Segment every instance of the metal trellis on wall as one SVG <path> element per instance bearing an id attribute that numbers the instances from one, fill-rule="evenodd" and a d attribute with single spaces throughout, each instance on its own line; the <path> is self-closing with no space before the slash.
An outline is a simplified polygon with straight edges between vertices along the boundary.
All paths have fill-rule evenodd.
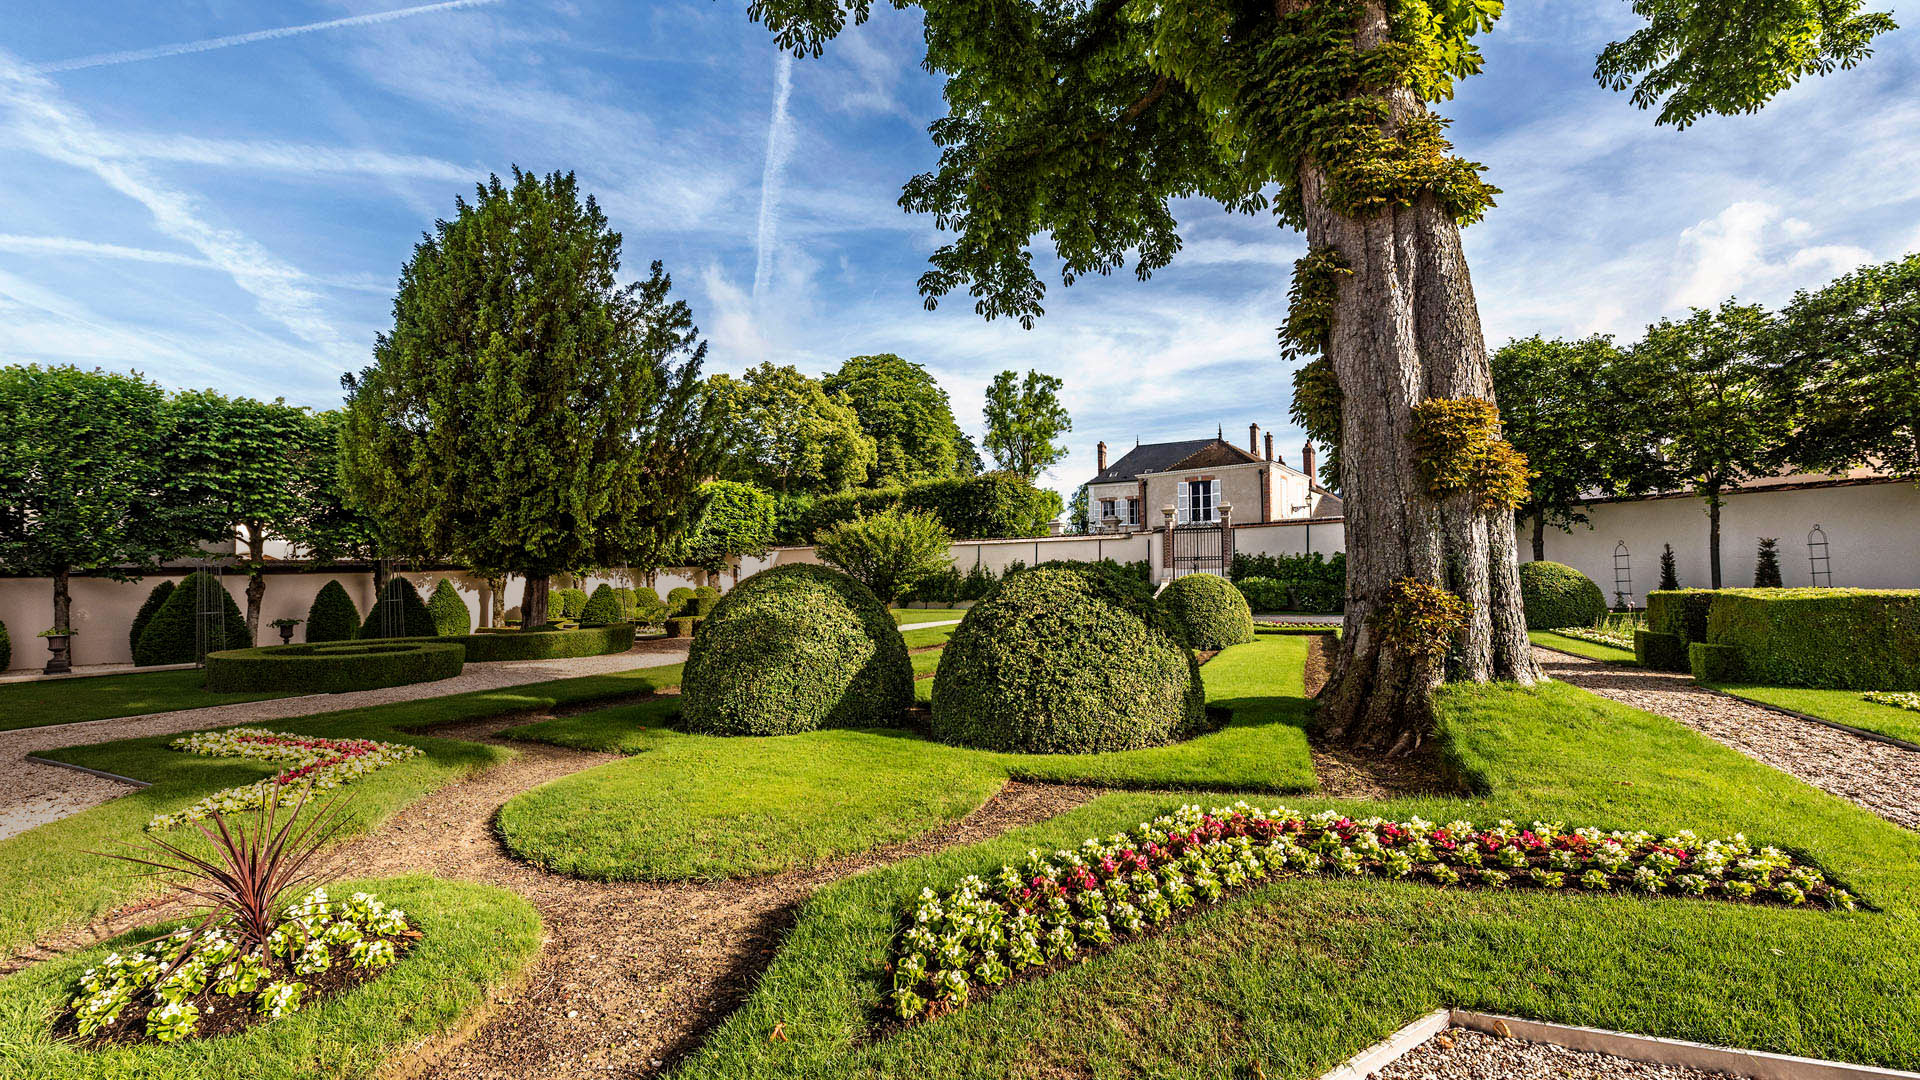
<path id="1" fill-rule="evenodd" d="M 1807 536 L 1811 583 L 1815 587 L 1831 587 L 1830 547 L 1827 536 L 1817 522 Z"/>
<path id="2" fill-rule="evenodd" d="M 1632 609 L 1635 594 L 1632 582 L 1631 561 L 1630 551 L 1622 539 L 1617 543 L 1613 554 L 1614 572 L 1615 609 L 1624 611 Z"/>
<path id="3" fill-rule="evenodd" d="M 226 595 L 222 574 L 225 566 L 209 560 L 201 560 L 198 569 L 193 621 L 195 648 L 195 665 L 204 667 L 207 653 L 227 648 Z"/>

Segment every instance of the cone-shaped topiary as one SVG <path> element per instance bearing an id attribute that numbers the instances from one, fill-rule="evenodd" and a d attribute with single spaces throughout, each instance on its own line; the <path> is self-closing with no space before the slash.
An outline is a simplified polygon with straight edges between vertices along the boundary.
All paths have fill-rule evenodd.
<path id="1" fill-rule="evenodd" d="M 395 576 L 388 583 L 381 597 L 372 605 L 361 625 L 358 636 L 363 639 L 436 636 L 436 627 L 434 619 L 412 583 L 403 577 Z"/>
<path id="2" fill-rule="evenodd" d="M 252 647 L 243 616 L 235 602 L 218 577 L 204 571 L 196 571 L 180 581 L 143 628 L 134 652 L 134 662 L 140 666 L 198 662 L 203 652 Z M 199 612 L 204 593 L 209 608 L 219 604 L 218 611 Z"/>
<path id="3" fill-rule="evenodd" d="M 361 619 L 356 606 L 347 592 L 338 580 L 330 580 L 317 594 L 309 609 L 305 626 L 307 643 L 317 643 L 352 640 L 357 636 Z"/>
<path id="4" fill-rule="evenodd" d="M 171 579 L 163 580 L 155 586 L 136 613 L 129 631 L 129 644 L 130 652 L 137 652 L 140 635 L 149 621 L 175 589 L 175 584 Z"/>
<path id="5" fill-rule="evenodd" d="M 933 734 L 945 742 L 988 749 L 1038 753 L 1103 752 L 1163 744 L 1199 731 L 1205 720 L 1204 693 L 1196 660 L 1170 616 L 1150 599 L 1142 604 L 1137 590 L 1120 588 L 1118 581 L 1059 567 L 1009 574 L 994 592 L 970 610 L 942 653 L 933 690 Z"/>
<path id="6" fill-rule="evenodd" d="M 690 731 L 735 735 L 780 735 L 831 727 L 898 726 L 912 702 L 913 672 L 902 637 L 890 614 L 869 589 L 850 576 L 823 566 L 796 564 L 775 568 L 747 579 L 716 605 L 696 633 L 683 674 L 683 722 Z"/>
<path id="7" fill-rule="evenodd" d="M 1586 627 L 1594 625 L 1607 611 L 1606 601 L 1600 587 L 1579 571 L 1563 564 L 1545 561 L 1520 564 L 1518 571 L 1527 628 L 1531 630 L 1548 630 L 1569 627 Z"/>
<path id="8" fill-rule="evenodd" d="M 1758 543 L 1754 587 L 1759 588 L 1783 588 L 1782 574 L 1778 554 L 1778 538 L 1759 538 Z"/>
<path id="9" fill-rule="evenodd" d="M 1662 591 L 1674 591 L 1680 588 L 1677 575 L 1676 556 L 1670 543 L 1664 545 L 1660 560 L 1660 582 L 1658 588 Z"/>
<path id="10" fill-rule="evenodd" d="M 467 606 L 454 585 L 448 578 L 442 577 L 437 583 L 427 602 L 427 607 L 439 636 L 463 636 L 472 632 L 472 618 Z"/>
<path id="11" fill-rule="evenodd" d="M 1186 632 L 1189 645 L 1196 650 L 1215 651 L 1253 640 L 1254 625 L 1250 607 L 1244 594 L 1225 578 L 1214 574 L 1196 573 L 1177 578 L 1161 594 L 1160 603 Z"/>
<path id="12" fill-rule="evenodd" d="M 588 627 L 612 625 L 625 621 L 621 613 L 619 600 L 613 588 L 606 584 L 600 584 L 593 592 L 583 607 L 580 618 L 581 624 Z"/>

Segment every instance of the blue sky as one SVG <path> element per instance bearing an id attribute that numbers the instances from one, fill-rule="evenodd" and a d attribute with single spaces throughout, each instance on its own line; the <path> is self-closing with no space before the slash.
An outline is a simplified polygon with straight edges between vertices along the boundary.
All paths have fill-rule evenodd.
<path id="1" fill-rule="evenodd" d="M 886 8 L 815 60 L 783 58 L 737 0 L 454 0 L 448 4 L 112 0 L 59 6 L 11 0 L 0 50 L 0 359 L 139 369 L 162 383 L 335 406 L 341 372 L 360 367 L 389 316 L 393 280 L 420 232 L 490 171 L 574 169 L 625 235 L 629 274 L 663 259 L 712 345 L 710 370 L 736 371 L 767 358 L 817 374 L 858 353 L 892 351 L 927 365 L 950 391 L 962 424 L 977 433 L 982 389 L 999 369 L 1037 367 L 1065 378 L 1074 454 L 1051 479 L 1066 492 L 1092 472 L 1092 446 L 1272 427 L 1292 463 L 1302 438 L 1286 421 L 1290 372 L 1273 343 L 1299 238 L 1262 217 L 1230 217 L 1201 201 L 1178 207 L 1187 244 L 1174 266 L 1142 285 L 1126 274 L 1051 289 L 1037 329 L 979 319 L 964 298 L 924 312 L 913 285 L 941 234 L 895 206 L 901 182 L 935 161 L 924 127 L 942 113 L 938 82 L 921 71 L 917 20 Z M 1665 129 L 1590 79 L 1595 50 L 1634 27 L 1625 0 L 1516 0 L 1484 44 L 1488 69 L 1447 106 L 1456 143 L 1506 194 L 1466 241 L 1490 342 L 1528 333 L 1636 335 L 1648 321 L 1731 295 L 1773 304 L 1856 265 L 1920 250 L 1920 3 L 1891 5 L 1906 28 L 1884 37 L 1867 66 L 1798 87 L 1757 117 L 1712 118 L 1683 133 Z"/>

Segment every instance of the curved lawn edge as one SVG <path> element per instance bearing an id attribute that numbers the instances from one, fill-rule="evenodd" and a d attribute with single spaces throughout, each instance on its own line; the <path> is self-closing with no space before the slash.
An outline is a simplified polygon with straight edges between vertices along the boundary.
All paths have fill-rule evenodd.
<path id="1" fill-rule="evenodd" d="M 1597 661 L 1635 666 L 1639 663 L 1633 651 L 1573 637 L 1547 630 L 1528 631 L 1529 641 L 1537 646 Z"/>
<path id="2" fill-rule="evenodd" d="M 1370 804 L 1286 799 L 1294 809 L 1447 819 L 1549 818 L 1604 828 L 1741 832 L 1809 858 L 1883 911 L 1840 914 L 1680 899 L 1447 890 L 1401 881 L 1281 879 L 1158 935 L 1007 990 L 950 1015 L 884 1035 L 884 958 L 912 898 L 1041 850 L 1124 829 L 1184 801 L 1225 806 L 1234 794 L 1187 797 L 1123 793 L 983 844 L 879 868 L 821 889 L 803 907 L 785 945 L 750 996 L 673 1075 L 682 1078 L 1121 1074 L 1181 1063 L 1171 1075 L 1313 1076 L 1434 1007 L 1462 1007 L 1763 1050 L 1913 1069 L 1920 1055 L 1920 838 L 1663 719 L 1560 684 L 1448 688 L 1440 699 L 1450 752 L 1483 776 L 1490 796 L 1425 797 Z"/>
<path id="3" fill-rule="evenodd" d="M 363 889 L 403 909 L 425 936 L 382 976 L 277 1020 L 260 1024 L 234 1035 L 167 1045 L 118 1046 L 92 1050 L 52 1038 L 51 1022 L 65 1006 L 78 973 L 114 948 L 148 939 L 155 931 L 146 928 L 80 952 L 39 963 L 0 982 L 0 1042 L 10 1068 L 42 1080 L 144 1076 L 223 1078 L 317 1075 L 356 1077 L 376 1075 L 393 1059 L 456 1027 L 486 1003 L 489 992 L 516 976 L 540 947 L 541 923 L 531 904 L 512 892 L 492 886 L 414 875 L 333 886 L 340 894 Z"/>

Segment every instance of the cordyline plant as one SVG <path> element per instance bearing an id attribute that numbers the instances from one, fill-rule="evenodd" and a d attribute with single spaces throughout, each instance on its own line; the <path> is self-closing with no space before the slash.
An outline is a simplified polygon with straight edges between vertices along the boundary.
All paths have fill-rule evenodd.
<path id="1" fill-rule="evenodd" d="M 227 815 L 216 812 L 194 826 L 215 848 L 211 857 L 202 857 L 163 837 L 150 834 L 143 845 L 129 845 L 130 853 L 94 852 L 101 855 L 148 868 L 148 875 L 165 879 L 177 889 L 205 905 L 205 914 L 168 970 L 181 964 L 203 932 L 224 919 L 232 923 L 242 946 L 266 950 L 285 897 L 299 889 L 323 884 L 334 876 L 332 864 L 319 860 L 320 853 L 344 824 L 337 814 L 341 804 L 337 798 L 322 804 L 302 823 L 300 815 L 310 800 L 311 790 L 304 787 L 284 817 L 278 792 L 238 822 L 230 824 Z"/>

